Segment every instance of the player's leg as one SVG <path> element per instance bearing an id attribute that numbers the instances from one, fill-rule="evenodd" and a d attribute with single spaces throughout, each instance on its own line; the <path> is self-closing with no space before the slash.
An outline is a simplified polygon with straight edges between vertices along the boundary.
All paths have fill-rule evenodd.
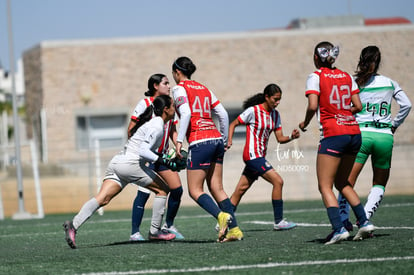
<path id="1" fill-rule="evenodd" d="M 272 184 L 272 191 L 271 198 L 273 210 L 274 218 L 274 230 L 280 231 L 281 230 L 288 230 L 293 228 L 297 226 L 295 223 L 288 221 L 284 219 L 283 208 L 284 210 L 282 194 L 283 186 L 284 182 L 281 176 L 272 168 L 265 172 L 262 176 L 266 181 Z"/>
<path id="2" fill-rule="evenodd" d="M 338 201 L 341 219 L 345 227 L 348 231 L 352 231 L 353 229 L 352 224 L 349 220 L 350 206 L 348 202 L 341 192 L 340 192 L 338 196 Z M 365 159 L 361 164 L 361 159 L 357 157 L 357 158 L 354 163 L 352 169 L 348 178 L 348 182 L 353 186 L 355 186 L 356 182 L 357 179 L 364 166 L 366 158 L 369 156 L 367 154 Z M 359 152 L 358 155 L 360 154 Z"/>
<path id="3" fill-rule="evenodd" d="M 219 208 L 224 212 L 229 213 L 232 217 L 229 227 L 230 229 L 237 226 L 237 221 L 234 214 L 234 207 L 223 188 L 223 184 L 222 180 L 223 174 L 223 165 L 220 163 L 212 163 L 206 179 L 207 185 L 212 195 L 218 204 Z"/>
<path id="4" fill-rule="evenodd" d="M 138 188 L 137 195 L 134 200 L 132 210 L 131 229 L 131 233 L 130 240 L 133 241 L 141 241 L 145 240 L 143 236 L 141 235 L 140 231 L 140 227 L 144 213 L 145 209 L 145 205 L 149 198 L 150 194 L 150 190 L 147 189 L 139 186 Z"/>
<path id="5" fill-rule="evenodd" d="M 242 174 L 230 198 L 231 203 L 233 206 L 233 211 L 236 212 L 237 207 L 239 204 L 243 196 L 251 186 L 253 184 L 254 180 L 249 179 L 246 175 Z"/>
<path id="6" fill-rule="evenodd" d="M 389 179 L 391 163 L 393 146 L 393 136 L 388 134 L 373 133 L 376 141 L 373 147 L 373 152 L 371 157 L 373 169 L 373 178 L 372 187 L 368 196 L 368 198 L 364 208 L 367 216 L 370 219 L 378 208 L 381 202 L 385 192 L 385 188 Z"/>
<path id="7" fill-rule="evenodd" d="M 264 162 L 257 159 L 253 159 L 255 160 L 249 160 L 244 163 L 246 164 L 238 183 L 233 193 L 230 198 L 230 200 L 233 206 L 235 207 L 233 209 L 235 213 L 237 207 L 240 202 L 241 199 L 247 191 L 258 178 L 262 173 L 257 172 L 262 170 L 261 169 L 261 163 Z M 262 159 L 265 161 L 263 157 Z"/>
<path id="8" fill-rule="evenodd" d="M 72 221 L 65 221 L 63 225 L 65 233 L 65 238 L 68 244 L 72 248 L 76 248 L 76 244 L 75 237 L 78 229 L 101 207 L 109 203 L 111 199 L 117 195 L 122 189 L 121 185 L 117 182 L 111 179 L 105 179 L 99 192 L 95 197 L 87 201 L 81 208 L 77 215 L 76 214 Z"/>
<path id="9" fill-rule="evenodd" d="M 222 180 L 222 173 L 223 165 L 220 163 L 212 163 L 211 167 L 206 179 L 208 187 L 213 196 L 217 202 L 219 207 L 223 211 L 218 215 L 219 235 L 219 241 L 224 242 L 242 240 L 243 238 L 243 234 L 237 223 L 237 220 L 234 213 L 234 207 L 224 190 Z M 231 218 L 229 220 L 228 214 Z M 228 227 L 228 233 L 227 230 L 227 225 Z"/>
<path id="10" fill-rule="evenodd" d="M 161 226 L 164 214 L 165 214 L 165 208 L 167 199 L 167 195 L 169 191 L 168 185 L 155 173 L 150 169 L 146 172 L 148 173 L 153 181 L 149 184 L 145 183 L 143 185 L 155 193 L 155 197 L 153 203 L 152 216 L 151 220 L 151 224 L 148 236 L 148 240 L 171 240 L 175 238 L 174 234 L 167 232 L 161 230 Z M 150 174 L 153 173 L 153 175 Z"/>
<path id="11" fill-rule="evenodd" d="M 167 205 L 167 209 L 165 223 L 163 227 L 167 231 L 176 235 L 176 239 L 184 239 L 184 237 L 177 229 L 174 225 L 174 221 L 177 214 L 181 202 L 181 198 L 183 193 L 183 189 L 181 183 L 178 173 L 168 169 L 166 170 L 160 170 L 159 173 L 161 177 L 165 180 L 168 185 L 170 189 Z"/>
<path id="12" fill-rule="evenodd" d="M 318 153 L 317 158 L 317 167 L 318 189 L 321 194 L 323 202 L 327 210 L 327 214 L 333 229 L 333 233 L 329 239 L 325 244 L 331 244 L 339 242 L 344 239 L 348 238 L 349 234 L 343 226 L 339 213 L 339 209 L 336 196 L 332 190 L 337 169 L 338 169 L 341 159 L 337 157 L 326 154 L 322 154 Z"/>
<path id="13" fill-rule="evenodd" d="M 375 144 L 375 140 L 370 137 L 369 133 L 363 131 L 361 135 L 362 142 L 360 148 L 358 152 L 351 171 L 348 177 L 348 182 L 353 186 L 355 186 L 357 180 L 368 158 L 372 153 L 373 144 Z M 340 193 L 338 197 L 339 208 L 340 208 L 341 219 L 346 227 L 352 228 L 352 224 L 349 221 L 349 213 L 350 207 L 348 202 L 344 196 Z"/>

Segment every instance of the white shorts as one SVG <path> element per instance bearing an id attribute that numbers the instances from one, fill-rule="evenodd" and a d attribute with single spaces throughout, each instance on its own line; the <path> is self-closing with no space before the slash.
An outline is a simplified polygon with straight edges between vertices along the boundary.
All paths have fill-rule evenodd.
<path id="1" fill-rule="evenodd" d="M 136 159 L 132 159 L 126 155 L 121 153 L 113 157 L 107 167 L 105 174 L 104 180 L 109 179 L 116 181 L 123 189 L 128 183 L 132 183 L 144 187 L 154 182 L 158 182 L 160 179 L 158 175 L 152 170 L 147 166 L 145 161 Z"/>

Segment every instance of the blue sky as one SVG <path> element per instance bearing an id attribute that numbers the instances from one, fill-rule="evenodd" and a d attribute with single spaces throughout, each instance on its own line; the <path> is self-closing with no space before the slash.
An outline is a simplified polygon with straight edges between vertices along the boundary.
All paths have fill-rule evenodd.
<path id="1" fill-rule="evenodd" d="M 346 15 L 350 14 L 363 16 L 367 18 L 392 17 L 401 16 L 414 22 L 414 1 L 406 0 L 332 0 L 328 1 L 310 0 L 292 0 L 286 1 L 270 0 L 121 0 L 11 0 L 14 58 L 18 59 L 24 51 L 46 40 L 60 40 L 151 36 L 185 34 L 191 34 L 244 31 L 286 27 L 292 19 L 307 17 Z M 1 65 L 6 69 L 10 69 L 9 56 L 7 14 L 7 0 L 0 0 L 0 57 Z"/>

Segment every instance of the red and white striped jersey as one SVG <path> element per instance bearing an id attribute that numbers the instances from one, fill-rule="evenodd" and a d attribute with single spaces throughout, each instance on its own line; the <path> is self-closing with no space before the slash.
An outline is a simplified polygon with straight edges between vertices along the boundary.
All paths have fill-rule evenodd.
<path id="1" fill-rule="evenodd" d="M 260 104 L 248 108 L 242 113 L 238 117 L 239 122 L 246 125 L 246 140 L 243 153 L 243 160 L 246 161 L 266 156 L 268 141 L 271 134 L 273 132 L 281 129 L 281 121 L 279 112 L 275 109 L 273 109 L 269 112 L 265 110 L 262 104 Z"/>
<path id="2" fill-rule="evenodd" d="M 353 78 L 347 73 L 338 69 L 321 68 L 308 76 L 306 87 L 306 97 L 310 94 L 315 94 L 319 97 L 318 118 L 320 124 L 321 138 L 340 135 L 346 135 L 359 134 L 360 132 L 359 127 L 351 110 L 351 96 L 360 92 L 357 85 Z"/>
<path id="3" fill-rule="evenodd" d="M 169 121 L 164 125 L 164 134 L 162 142 L 160 146 L 157 150 L 157 152 L 162 153 L 167 153 L 167 152 L 169 148 L 169 139 L 171 132 L 172 125 L 177 123 L 178 122 L 174 119 L 173 119 Z M 148 97 L 150 98 L 145 98 L 140 100 L 136 106 L 131 116 L 131 120 L 138 120 L 139 117 L 145 110 L 154 101 L 154 97 Z"/>

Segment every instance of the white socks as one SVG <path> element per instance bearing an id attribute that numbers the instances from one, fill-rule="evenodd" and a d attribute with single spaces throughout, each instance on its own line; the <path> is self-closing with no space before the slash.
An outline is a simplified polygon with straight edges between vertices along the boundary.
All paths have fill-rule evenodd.
<path id="1" fill-rule="evenodd" d="M 151 222 L 150 233 L 153 234 L 157 234 L 161 227 L 161 225 L 165 211 L 165 207 L 167 198 L 167 196 L 155 196 L 153 203 L 153 209 Z"/>
<path id="2" fill-rule="evenodd" d="M 95 198 L 92 198 L 84 204 L 78 214 L 74 217 L 73 221 L 73 225 L 76 230 L 87 220 L 95 213 L 100 206 L 99 205 L 99 204 Z"/>
<path id="3" fill-rule="evenodd" d="M 385 190 L 385 187 L 380 185 L 374 185 L 371 190 L 368 196 L 368 198 L 364 208 L 366 213 L 367 218 L 370 219 L 373 215 L 379 206 L 383 198 Z"/>

